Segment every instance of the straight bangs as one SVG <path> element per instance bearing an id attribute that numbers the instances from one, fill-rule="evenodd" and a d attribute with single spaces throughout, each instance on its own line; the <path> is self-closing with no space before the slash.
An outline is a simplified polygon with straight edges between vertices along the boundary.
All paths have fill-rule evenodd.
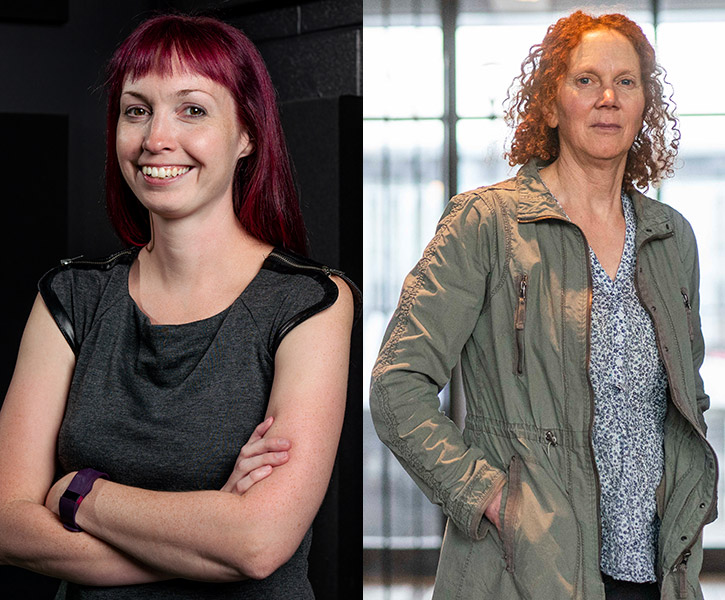
<path id="1" fill-rule="evenodd" d="M 132 81 L 153 73 L 166 77 L 174 76 L 177 71 L 199 74 L 225 87 L 234 98 L 238 120 L 254 145 L 254 151 L 238 163 L 233 184 L 234 210 L 240 222 L 250 234 L 263 241 L 303 254 L 307 252 L 306 235 L 276 103 L 276 93 L 261 55 L 251 41 L 236 28 L 212 18 L 168 15 L 153 18 L 141 24 L 117 50 L 108 67 L 107 159 L 106 172 L 108 212 L 116 231 L 125 243 L 141 246 L 150 240 L 150 228 L 148 212 L 135 197 L 121 175 L 116 149 L 116 128 L 120 114 L 120 98 L 124 83 L 129 77 Z"/>
<path id="2" fill-rule="evenodd" d="M 197 27 L 185 27 L 183 22 L 173 20 L 164 26 L 162 35 L 150 27 L 138 40 L 132 52 L 128 52 L 126 56 L 121 56 L 118 66 L 125 76 L 133 81 L 150 74 L 156 74 L 166 77 L 174 76 L 176 68 L 188 73 L 195 73 L 206 77 L 225 87 L 233 92 L 236 86 L 232 73 L 242 65 L 236 64 L 228 49 L 233 40 L 227 40 L 217 32 L 212 34 Z"/>

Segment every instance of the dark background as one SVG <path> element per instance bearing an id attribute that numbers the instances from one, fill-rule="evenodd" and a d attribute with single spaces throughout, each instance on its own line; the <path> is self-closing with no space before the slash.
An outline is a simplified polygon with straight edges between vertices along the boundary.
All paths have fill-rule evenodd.
<path id="1" fill-rule="evenodd" d="M 107 255 L 121 247 L 106 219 L 103 191 L 105 151 L 105 96 L 102 88 L 105 64 L 119 43 L 144 19 L 163 11 L 199 12 L 216 16 L 240 28 L 260 48 L 278 92 L 283 123 L 295 169 L 313 258 L 345 271 L 361 286 L 362 16 L 361 0 L 232 0 L 211 2 L 184 0 L 125 0 L 121 2 L 99 2 L 91 0 L 25 0 L 0 7 L 0 132 L 0 160 L 5 167 L 2 206 L 3 250 L 0 261 L 7 283 L 3 301 L 6 316 L 0 346 L 0 398 L 4 398 L 9 383 L 22 330 L 34 298 L 39 277 L 62 257 Z M 325 502 L 315 523 L 309 575 L 319 600 L 360 594 L 360 519 L 358 509 L 361 496 L 361 332 L 359 324 L 354 331 L 351 372 L 346 420 L 335 470 Z M 58 582 L 14 567 L 0 567 L 0 597 L 7 600 L 53 598 Z"/>

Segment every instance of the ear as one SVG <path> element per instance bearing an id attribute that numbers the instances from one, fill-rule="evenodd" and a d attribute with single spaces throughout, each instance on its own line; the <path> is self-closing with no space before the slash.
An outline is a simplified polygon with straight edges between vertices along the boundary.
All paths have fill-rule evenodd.
<path id="1" fill-rule="evenodd" d="M 245 157 L 253 153 L 255 149 L 255 145 L 251 140 L 249 135 L 246 129 L 242 129 L 239 140 L 239 151 L 237 159 L 239 160 L 240 158 Z"/>
<path id="2" fill-rule="evenodd" d="M 549 106 L 543 109 L 544 118 L 548 126 L 553 129 L 558 127 L 559 122 L 558 113 L 555 103 L 553 106 Z"/>

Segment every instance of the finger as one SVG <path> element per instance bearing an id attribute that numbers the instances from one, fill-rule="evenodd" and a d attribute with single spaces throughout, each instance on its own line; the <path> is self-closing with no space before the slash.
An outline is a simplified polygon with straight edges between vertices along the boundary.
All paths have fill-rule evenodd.
<path id="1" fill-rule="evenodd" d="M 262 480 L 271 474 L 273 467 L 269 465 L 265 465 L 252 471 L 246 476 L 238 481 L 234 487 L 233 493 L 239 494 L 239 495 L 243 494 L 247 491 L 256 483 Z"/>
<path id="2" fill-rule="evenodd" d="M 288 452 L 283 451 L 281 452 L 268 452 L 249 458 L 242 458 L 237 461 L 234 471 L 230 479 L 241 479 L 256 469 L 266 465 L 275 466 L 279 466 L 287 462 L 289 458 Z"/>
<path id="3" fill-rule="evenodd" d="M 249 459 L 241 459 L 235 466 L 235 468 L 228 480 L 220 491 L 236 493 L 240 489 L 247 489 L 255 478 L 263 474 L 268 475 L 274 467 L 284 464 L 288 461 L 289 457 L 288 452 L 279 452 L 275 453 L 268 453 Z M 269 466 L 269 472 L 264 468 Z"/>
<path id="4" fill-rule="evenodd" d="M 249 439 L 247 443 L 254 442 L 262 438 L 266 433 L 269 429 L 273 423 L 275 417 L 269 416 L 261 423 L 257 426 L 252 434 Z"/>
<path id="5" fill-rule="evenodd" d="M 269 452 L 275 452 L 288 450 L 291 445 L 290 441 L 285 438 L 280 438 L 273 437 L 269 438 L 264 438 L 253 441 L 251 440 L 241 448 L 239 456 L 242 458 L 248 458 L 260 455 Z"/>

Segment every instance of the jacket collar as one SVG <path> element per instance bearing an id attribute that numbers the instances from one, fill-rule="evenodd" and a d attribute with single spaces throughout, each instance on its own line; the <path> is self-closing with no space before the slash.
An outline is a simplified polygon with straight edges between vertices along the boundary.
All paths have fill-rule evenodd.
<path id="1" fill-rule="evenodd" d="M 531 222 L 550 218 L 568 220 L 563 210 L 541 179 L 538 170 L 548 163 L 538 159 L 532 159 L 518 170 L 516 177 L 516 183 L 519 199 L 516 219 L 520 222 Z M 673 228 L 669 214 L 659 202 L 653 200 L 635 190 L 630 192 L 637 220 L 637 237 L 647 237 L 672 234 Z"/>
<path id="2" fill-rule="evenodd" d="M 530 222 L 550 218 L 568 220 L 564 212 L 554 197 L 542 181 L 538 170 L 548 163 L 538 159 L 533 159 L 520 168 L 516 176 L 516 184 L 519 198 L 517 216 L 518 222 Z"/>

